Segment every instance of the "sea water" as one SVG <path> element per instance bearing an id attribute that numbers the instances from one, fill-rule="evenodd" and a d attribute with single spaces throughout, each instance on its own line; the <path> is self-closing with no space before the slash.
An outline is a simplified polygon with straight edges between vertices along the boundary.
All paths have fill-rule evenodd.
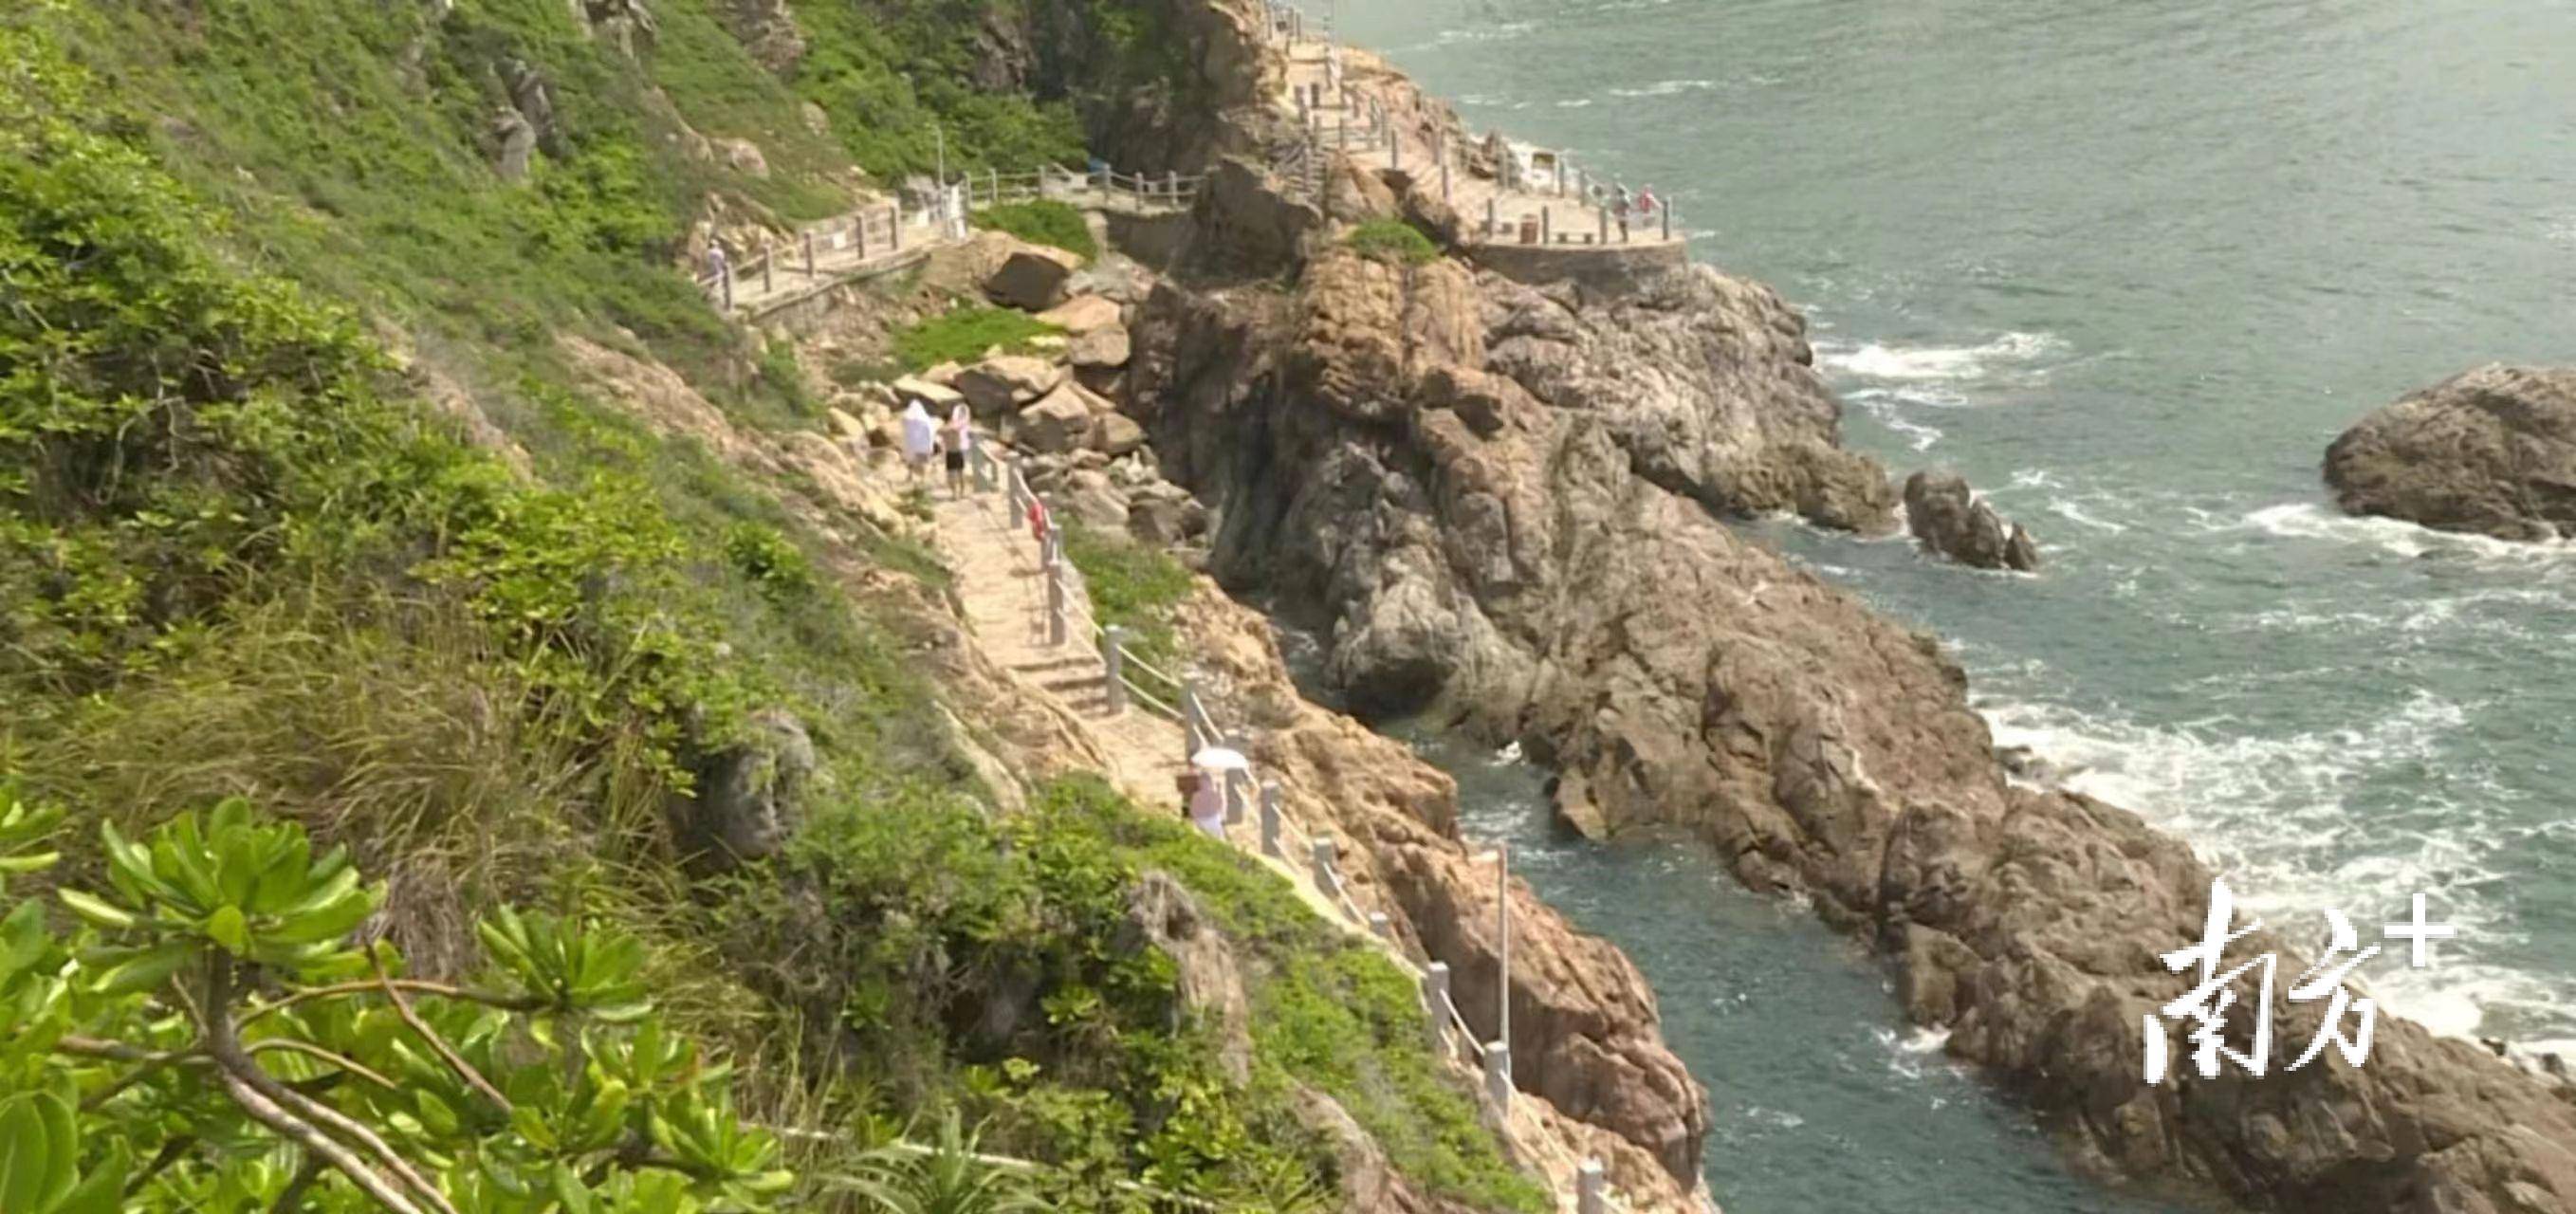
<path id="1" fill-rule="evenodd" d="M 2266 923 L 2308 938 L 2340 907 L 2374 944 L 2416 893 L 2460 933 L 2419 970 L 2386 956 L 2363 976 L 2389 1006 L 2442 1032 L 2546 1043 L 2576 1038 L 2576 548 L 2504 544 L 2338 514 L 2316 475 L 2325 444 L 2368 410 L 2483 361 L 2576 363 L 2576 9 L 2557 0 L 2194 0 L 2142 5 L 2030 0 L 1321 0 L 1346 38 L 1381 50 L 1485 129 L 1568 149 L 1577 166 L 1675 200 L 1698 259 L 1773 284 L 1811 316 L 1820 365 L 1847 404 L 1847 441 L 1896 468 L 1953 467 L 2039 537 L 2048 565 L 2035 578 L 1975 572 L 1923 558 L 1903 539 L 1870 543 L 1780 522 L 1755 529 L 1791 556 L 1951 645 L 2001 743 L 2028 745 L 2076 772 L 2072 782 L 2186 837 Z M 1542 846 L 1527 875 L 1638 958 L 1663 995 L 1670 1034 L 1719 1102 L 1709 1164 L 1720 1194 L 1750 1211 L 2083 1208 L 2011 1113 L 1906 1034 L 1872 970 L 1799 915 L 1746 895 L 1690 851 Z M 1468 784 L 1470 821 L 1529 831 L 1526 774 L 1442 755 Z"/>

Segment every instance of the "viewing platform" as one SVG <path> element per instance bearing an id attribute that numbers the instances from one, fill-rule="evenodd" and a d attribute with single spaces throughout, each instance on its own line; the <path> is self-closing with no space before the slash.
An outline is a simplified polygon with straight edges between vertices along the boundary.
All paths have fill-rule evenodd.
<path id="1" fill-rule="evenodd" d="M 1515 268 L 1578 266 L 1596 259 L 1675 265 L 1686 258 L 1687 233 L 1668 202 L 1633 191 L 1624 216 L 1617 202 L 1622 184 L 1575 167 L 1562 152 L 1514 144 L 1497 134 L 1469 143 L 1454 112 L 1374 54 L 1336 43 L 1329 30 L 1311 30 L 1302 11 L 1272 0 L 1268 36 L 1287 66 L 1276 105 L 1309 134 L 1301 161 L 1284 167 L 1305 174 L 1308 190 L 1320 188 L 1320 169 L 1330 156 L 1346 157 L 1362 171 L 1401 173 L 1427 196 L 1439 199 L 1457 215 L 1457 239 L 1474 258 L 1520 277 Z M 1546 277 L 1582 274 L 1570 268 Z"/>

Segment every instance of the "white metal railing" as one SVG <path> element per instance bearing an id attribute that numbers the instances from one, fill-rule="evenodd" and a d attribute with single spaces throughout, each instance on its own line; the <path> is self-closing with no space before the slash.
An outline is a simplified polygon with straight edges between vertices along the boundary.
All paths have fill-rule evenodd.
<path id="1" fill-rule="evenodd" d="M 957 202 L 907 214 L 898 199 L 866 205 L 848 213 L 805 226 L 786 239 L 765 239 L 761 248 L 736 262 L 729 256 L 720 257 L 694 278 L 701 290 L 726 311 L 774 299 L 784 278 L 790 289 L 899 260 L 905 252 L 960 239 L 965 216 L 953 213 L 958 202 L 968 209 L 1046 198 L 1099 207 L 1186 209 L 1194 205 L 1206 176 L 1171 173 L 1160 175 L 1124 174 L 1105 168 L 1084 174 L 1047 165 L 1031 172 L 969 174 L 953 184 Z"/>
<path id="2" fill-rule="evenodd" d="M 1076 587 L 1062 548 L 1062 529 L 1050 522 L 1038 551 L 1044 590 L 1040 611 L 1047 644 L 1097 646 L 1109 711 L 1116 715 L 1133 703 L 1182 726 L 1185 761 L 1207 746 L 1227 745 L 1241 753 L 1238 735 L 1226 730 L 1210 707 L 1197 679 L 1164 672 L 1130 651 L 1122 627 L 1101 625 Z M 1305 877 L 1327 904 L 1349 918 L 1353 930 L 1365 930 L 1417 977 L 1427 1029 L 1436 1048 L 1451 1051 L 1482 1073 L 1481 1095 L 1508 1119 L 1515 1093 L 1509 1041 L 1481 1042 L 1453 998 L 1450 966 L 1438 961 L 1415 962 L 1395 937 L 1389 914 L 1364 910 L 1341 873 L 1338 839 L 1327 836 L 1309 840 L 1311 867 Z M 999 525 L 1013 529 L 1039 499 L 1016 461 L 1005 455 L 989 436 L 977 433 L 969 451 L 978 489 L 997 494 L 1005 509 Z M 1286 864 L 1280 784 L 1248 770 L 1226 773 L 1227 826 L 1244 821 L 1247 785 L 1257 805 L 1259 850 L 1266 858 Z M 1577 1210 L 1583 1214 L 1604 1214 L 1619 1203 L 1598 1160 L 1575 1160 L 1551 1139 L 1545 1139 L 1575 1180 Z M 1502 934 L 1498 981 L 1500 1023 L 1508 1034 L 1510 995 L 1508 881 L 1498 873 L 1498 922 Z M 1172 689 L 1169 702 L 1146 691 L 1136 674 Z"/>

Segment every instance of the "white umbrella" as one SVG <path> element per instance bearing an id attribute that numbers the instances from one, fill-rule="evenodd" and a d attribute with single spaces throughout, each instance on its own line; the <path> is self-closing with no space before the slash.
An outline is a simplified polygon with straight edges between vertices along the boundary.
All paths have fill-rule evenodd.
<path id="1" fill-rule="evenodd" d="M 1250 771 L 1253 766 L 1246 756 L 1231 748 L 1210 746 L 1199 751 L 1189 760 L 1192 766 L 1212 771 Z"/>

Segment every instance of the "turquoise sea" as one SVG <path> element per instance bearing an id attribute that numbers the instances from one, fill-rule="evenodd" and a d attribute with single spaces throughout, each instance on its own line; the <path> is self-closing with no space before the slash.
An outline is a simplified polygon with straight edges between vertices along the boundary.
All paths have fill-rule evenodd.
<path id="1" fill-rule="evenodd" d="M 2576 362 L 2576 8 L 2555 0 L 2184 0 L 2155 4 L 2052 0 L 1313 0 L 1309 9 L 1455 101 L 1472 126 L 1567 149 L 1578 165 L 1676 199 L 1700 260 L 1773 284 L 1812 317 L 1820 361 L 1848 405 L 1848 440 L 1896 467 L 1953 466 L 2040 536 L 2049 564 L 2036 578 L 1975 573 L 1782 521 L 1756 525 L 1780 549 L 1953 645 L 1999 738 L 2083 768 L 2075 783 L 2188 838 L 2268 923 L 2308 936 L 2333 906 L 2365 926 L 2400 918 L 2414 892 L 2461 932 L 2424 971 L 2382 962 L 2364 973 L 2384 1002 L 2442 1032 L 2576 1042 L 2576 585 L 2576 549 L 2510 546 L 2337 515 L 2315 473 L 2326 442 L 2367 410 L 2482 361 Z M 1552 900 L 1631 950 L 1657 984 L 1674 1042 L 1713 1090 L 1718 1126 L 1707 1161 L 1719 1197 L 1736 1212 L 2162 1210 L 2069 1177 L 2025 1119 L 1903 1027 L 1873 965 L 1794 908 L 1750 897 L 1688 848 L 1586 848 L 1550 838 L 1529 769 L 1434 738 L 1424 741 L 1467 784 L 1470 828 L 1523 840 L 1526 873 Z"/>

